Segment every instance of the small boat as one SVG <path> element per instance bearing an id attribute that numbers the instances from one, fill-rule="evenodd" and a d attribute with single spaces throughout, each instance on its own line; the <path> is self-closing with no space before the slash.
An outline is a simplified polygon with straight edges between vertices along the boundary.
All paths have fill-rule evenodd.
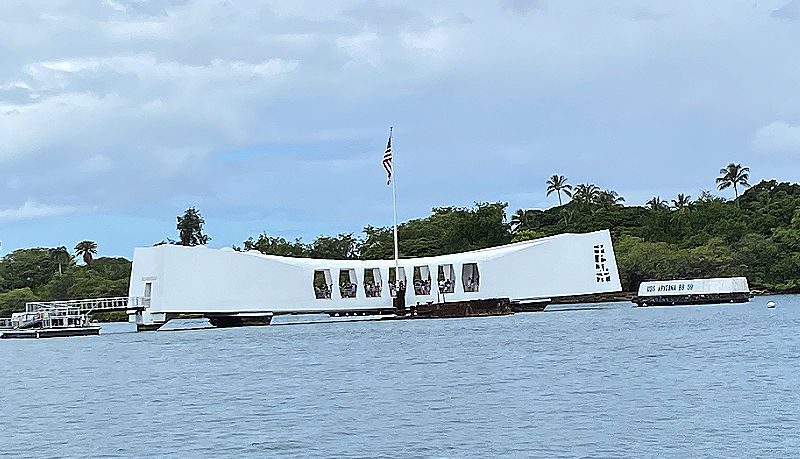
<path id="1" fill-rule="evenodd" d="M 686 280 L 650 281 L 641 283 L 637 294 L 631 301 L 640 307 L 649 306 L 739 303 L 749 302 L 751 295 L 747 279 L 743 277 L 698 279 Z"/>
<path id="2" fill-rule="evenodd" d="M 99 335 L 101 326 L 90 323 L 89 316 L 76 307 L 45 307 L 27 312 L 13 314 L 10 320 L 11 328 L 5 329 L 0 332 L 0 339 L 32 339 L 76 336 Z"/>

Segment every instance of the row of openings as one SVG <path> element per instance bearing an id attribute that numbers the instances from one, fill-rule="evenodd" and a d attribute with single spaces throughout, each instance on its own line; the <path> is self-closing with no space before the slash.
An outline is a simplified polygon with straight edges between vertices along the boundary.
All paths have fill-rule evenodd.
<path id="1" fill-rule="evenodd" d="M 339 269 L 338 284 L 334 284 L 330 269 L 322 269 L 314 271 L 313 285 L 316 299 L 331 299 L 332 292 L 337 289 L 341 298 L 356 298 L 359 290 L 357 283 L 356 270 L 352 268 Z M 429 265 L 413 267 L 412 284 L 415 295 L 430 295 L 433 290 L 431 273 Z M 366 298 L 380 297 L 384 294 L 380 268 L 368 268 L 364 270 L 363 283 L 363 291 Z M 436 288 L 440 294 L 455 293 L 455 271 L 452 264 L 438 265 L 437 280 Z M 479 271 L 477 263 L 467 263 L 462 266 L 461 280 L 464 293 L 478 292 L 480 283 Z M 404 267 L 399 267 L 399 284 L 395 267 L 390 267 L 389 272 L 388 286 L 390 296 L 396 297 L 398 287 L 405 288 L 407 279 Z"/>

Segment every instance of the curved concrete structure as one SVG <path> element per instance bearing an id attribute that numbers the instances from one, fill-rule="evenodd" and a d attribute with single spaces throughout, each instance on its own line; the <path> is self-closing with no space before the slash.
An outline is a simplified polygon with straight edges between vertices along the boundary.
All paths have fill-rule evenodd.
<path id="1" fill-rule="evenodd" d="M 144 297 L 146 307 L 137 320 L 141 323 L 160 322 L 171 315 L 193 313 L 201 314 L 346 312 L 391 309 L 392 303 L 394 260 L 331 260 L 283 257 L 221 249 L 163 245 L 135 250 L 129 293 L 130 297 Z M 607 230 L 584 234 L 566 234 L 476 251 L 432 257 L 400 260 L 400 280 L 406 279 L 406 303 L 411 304 L 428 302 L 504 298 L 514 300 L 617 291 L 621 289 L 610 235 Z"/>

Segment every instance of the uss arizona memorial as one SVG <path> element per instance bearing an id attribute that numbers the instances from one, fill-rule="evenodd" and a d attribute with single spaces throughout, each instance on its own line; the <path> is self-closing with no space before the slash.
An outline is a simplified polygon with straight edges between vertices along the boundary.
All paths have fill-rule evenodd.
<path id="1" fill-rule="evenodd" d="M 130 298 L 140 298 L 142 307 L 128 312 L 140 329 L 157 328 L 173 318 L 189 314 L 203 315 L 218 325 L 231 326 L 253 319 L 268 323 L 273 314 L 327 313 L 333 315 L 357 313 L 377 314 L 392 310 L 394 297 L 399 291 L 407 304 L 462 302 L 506 298 L 514 302 L 534 301 L 552 297 L 621 291 L 619 277 L 609 231 L 605 230 L 583 234 L 564 234 L 492 248 L 435 257 L 400 259 L 395 270 L 395 260 L 334 260 L 299 258 L 264 255 L 254 251 L 240 252 L 229 249 L 167 245 L 135 249 L 129 292 Z"/>

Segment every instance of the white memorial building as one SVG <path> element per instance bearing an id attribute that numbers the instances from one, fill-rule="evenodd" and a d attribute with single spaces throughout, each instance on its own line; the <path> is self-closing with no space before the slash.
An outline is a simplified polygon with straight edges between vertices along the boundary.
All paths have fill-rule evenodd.
<path id="1" fill-rule="evenodd" d="M 492 248 L 434 257 L 400 259 L 395 274 L 395 260 L 329 260 L 264 255 L 254 251 L 240 252 L 229 249 L 167 245 L 135 249 L 129 292 L 129 297 L 142 297 L 145 307 L 131 318 L 141 325 L 161 324 L 176 316 L 187 314 L 234 316 L 310 313 L 374 313 L 391 309 L 397 281 L 405 283 L 406 304 L 504 298 L 521 301 L 572 295 L 613 292 L 621 289 L 610 233 L 606 230 L 583 234 L 564 234 Z"/>

